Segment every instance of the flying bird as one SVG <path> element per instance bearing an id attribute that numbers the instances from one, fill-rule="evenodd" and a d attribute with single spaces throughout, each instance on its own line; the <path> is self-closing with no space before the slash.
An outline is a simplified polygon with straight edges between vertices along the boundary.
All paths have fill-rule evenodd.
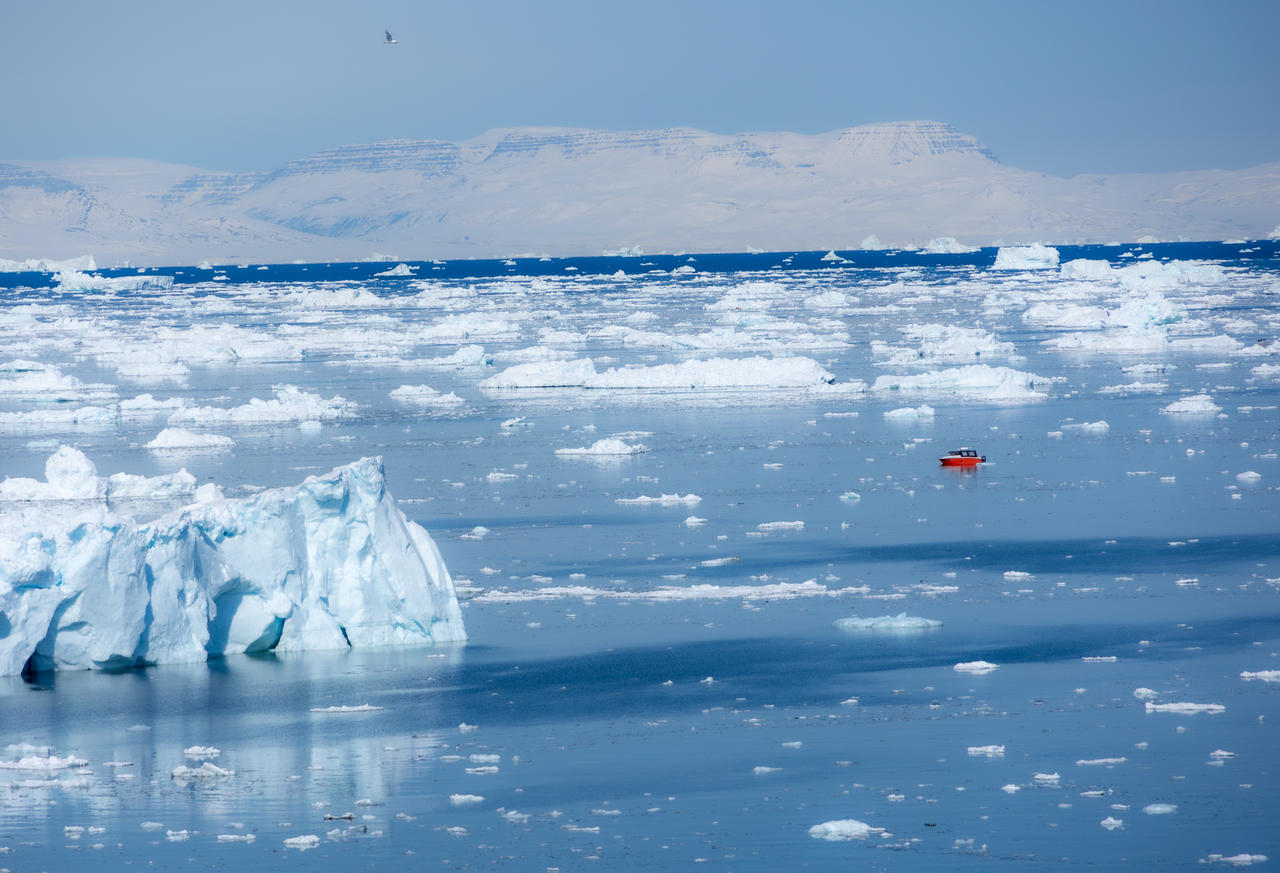
<path id="1" fill-rule="evenodd" d="M 389 31 L 384 30 L 385 36 L 385 44 L 390 45 L 397 44 L 398 40 L 394 39 Z"/>

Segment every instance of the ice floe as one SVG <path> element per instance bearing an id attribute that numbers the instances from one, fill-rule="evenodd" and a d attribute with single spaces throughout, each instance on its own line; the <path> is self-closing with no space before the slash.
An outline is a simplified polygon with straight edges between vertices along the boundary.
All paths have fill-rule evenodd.
<path id="1" fill-rule="evenodd" d="M 1057 249 L 1039 242 L 1024 246 L 1002 247 L 998 249 L 996 259 L 992 269 L 999 270 L 1031 270 L 1058 269 L 1060 255 Z"/>
<path id="2" fill-rule="evenodd" d="M 840 841 L 863 840 L 873 837 L 889 838 L 893 835 L 889 833 L 883 828 L 876 827 L 855 819 L 845 819 L 825 822 L 812 826 L 809 830 L 809 835 L 814 838 L 829 841 Z"/>
<path id="3" fill-rule="evenodd" d="M 900 613 L 898 614 L 864 618 L 856 617 L 849 617 L 838 619 L 834 622 L 835 626 L 845 631 L 914 631 L 938 628 L 942 626 L 942 622 L 936 620 Z"/>

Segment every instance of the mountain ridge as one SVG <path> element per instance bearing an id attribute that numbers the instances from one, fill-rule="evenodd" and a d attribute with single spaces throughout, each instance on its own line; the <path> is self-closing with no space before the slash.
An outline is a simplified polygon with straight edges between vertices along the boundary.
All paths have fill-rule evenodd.
<path id="1" fill-rule="evenodd" d="M 305 155 L 270 171 L 220 172 L 136 159 L 93 159 L 50 162 L 0 161 L 0 258 L 69 257 L 89 252 L 105 260 L 159 263 L 356 259 L 391 250 L 400 258 L 495 257 L 528 250 L 567 256 L 636 247 L 651 251 L 852 248 L 873 234 L 889 246 L 916 247 L 937 236 L 955 236 L 970 244 L 1261 237 L 1280 221 L 1280 162 L 1244 170 L 1058 177 L 1002 165 L 982 142 L 941 121 L 864 124 L 815 135 L 786 132 L 715 134 L 693 128 L 617 131 L 556 127 L 498 128 L 459 143 L 403 139 L 341 146 Z"/>

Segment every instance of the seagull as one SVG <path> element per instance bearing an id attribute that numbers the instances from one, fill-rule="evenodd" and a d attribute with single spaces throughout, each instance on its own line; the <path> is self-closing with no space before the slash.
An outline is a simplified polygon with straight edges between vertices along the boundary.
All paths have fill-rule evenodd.
<path id="1" fill-rule="evenodd" d="M 397 40 L 393 38 L 389 31 L 384 30 L 385 36 L 385 45 L 392 45 L 397 44 Z"/>

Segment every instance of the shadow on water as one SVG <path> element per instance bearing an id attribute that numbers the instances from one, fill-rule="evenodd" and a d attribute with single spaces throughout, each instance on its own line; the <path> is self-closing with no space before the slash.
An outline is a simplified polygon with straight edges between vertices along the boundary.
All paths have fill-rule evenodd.
<path id="1" fill-rule="evenodd" d="M 953 541 L 852 546 L 841 543 L 815 543 L 810 547 L 799 546 L 782 550 L 770 545 L 743 546 L 740 563 L 719 568 L 699 568 L 699 575 L 711 578 L 739 577 L 744 564 L 774 572 L 834 564 L 913 563 L 932 562 L 949 567 L 962 560 L 966 569 L 1008 570 L 1011 566 L 1035 574 L 1113 574 L 1119 569 L 1147 572 L 1186 572 L 1280 557 L 1280 536 L 1264 533 L 1226 536 L 1139 537 L 1117 538 L 1113 543 L 1094 538 L 983 541 L 976 539 Z M 598 573 L 619 574 L 638 565 L 634 559 L 595 559 L 592 564 Z M 705 551 L 683 555 L 669 554 L 664 557 L 672 562 L 694 565 L 706 557 Z M 549 564 L 544 568 L 550 573 L 577 567 L 566 563 L 562 568 Z"/>
<path id="2" fill-rule="evenodd" d="M 1205 652 L 1249 647 L 1254 639 L 1274 637 L 1280 615 L 1262 615 L 1243 620 L 1206 621 L 1193 627 L 1158 624 L 1077 624 L 1019 629 L 997 640 L 931 631 L 904 634 L 840 633 L 828 639 L 784 638 L 735 639 L 638 648 L 520 663 L 485 661 L 463 665 L 454 677 L 453 704 L 470 717 L 509 723 L 623 716 L 706 705 L 708 687 L 721 687 L 727 696 L 780 705 L 835 705 L 859 678 L 911 669 L 949 667 L 961 661 L 987 660 L 1005 666 L 1077 661 L 1082 658 L 1132 653 L 1135 639 L 1151 640 L 1145 657 L 1154 660 L 1184 658 L 1187 646 Z"/>

